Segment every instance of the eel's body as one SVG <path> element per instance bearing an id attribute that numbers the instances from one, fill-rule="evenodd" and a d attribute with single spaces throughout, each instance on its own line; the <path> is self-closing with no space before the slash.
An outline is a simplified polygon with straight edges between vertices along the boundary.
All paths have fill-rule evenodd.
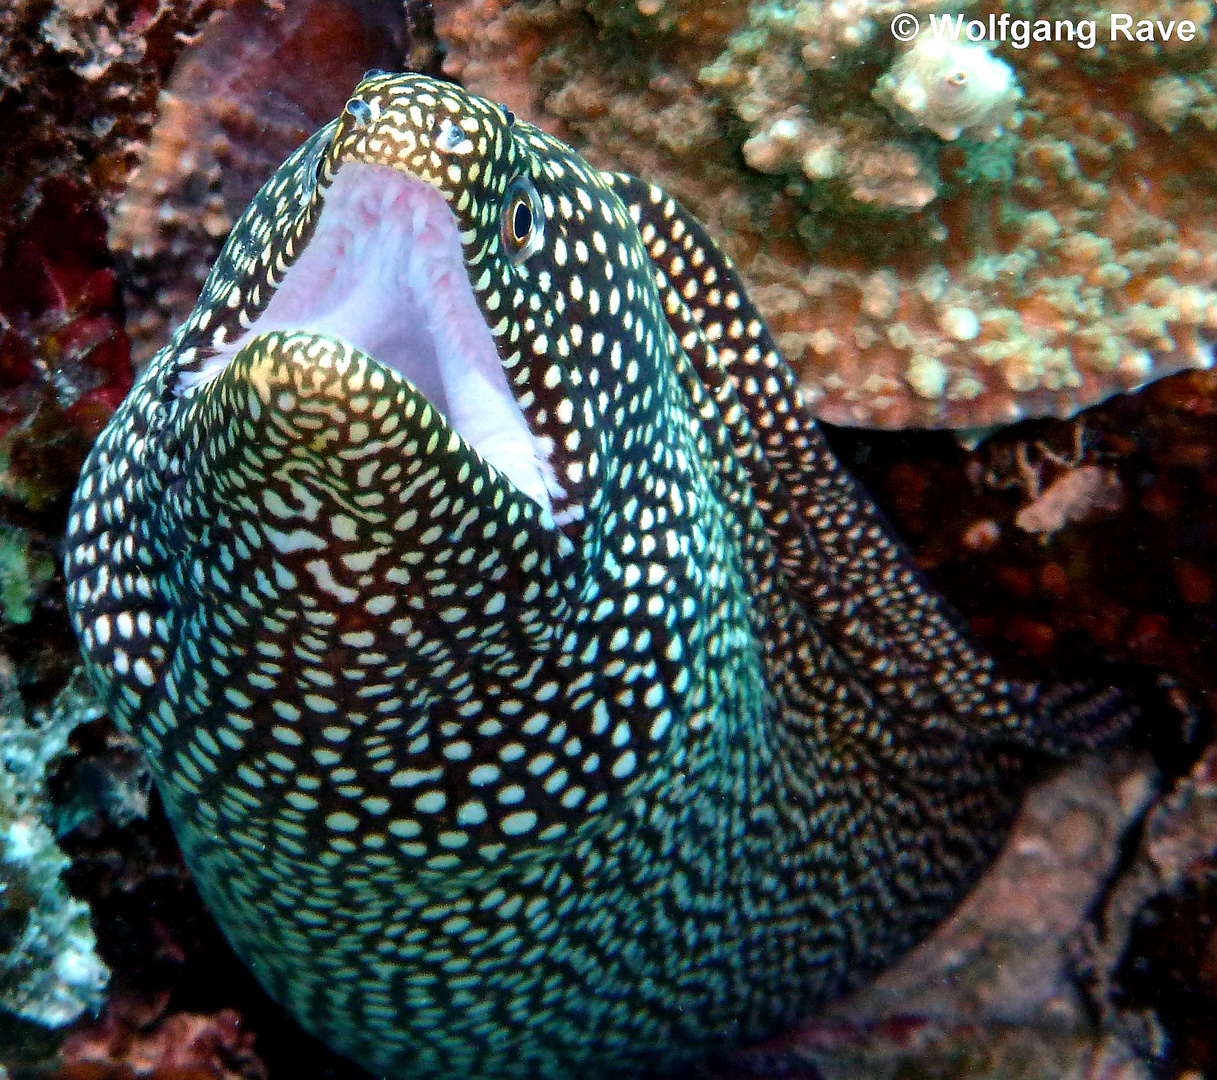
<path id="1" fill-rule="evenodd" d="M 383 1076 L 440 1078 L 601 1077 L 768 1035 L 905 952 L 951 909 L 997 849 L 1015 808 L 1027 751 L 1063 752 L 1120 722 L 1112 695 L 1041 702 L 995 675 L 828 452 L 737 276 L 698 225 L 656 187 L 594 169 L 571 149 L 482 99 L 423 77 L 372 75 L 343 112 L 282 166 L 237 225 L 190 319 L 152 363 L 91 453 L 72 509 L 67 562 L 71 606 L 86 659 L 116 718 L 139 736 L 203 897 L 257 978 L 314 1033 Z"/>

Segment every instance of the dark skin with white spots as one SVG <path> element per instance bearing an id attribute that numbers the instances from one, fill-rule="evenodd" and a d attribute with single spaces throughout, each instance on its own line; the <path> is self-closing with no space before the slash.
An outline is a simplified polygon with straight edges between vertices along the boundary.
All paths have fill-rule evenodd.
<path id="1" fill-rule="evenodd" d="M 1002 679 L 923 580 L 868 499 L 834 461 L 737 275 L 700 225 L 655 186 L 592 168 L 576 152 L 489 102 L 419 75 L 373 75 L 359 86 L 342 116 L 287 161 L 238 223 L 189 321 L 153 362 L 94 449 L 76 497 L 67 545 L 71 606 L 88 666 L 116 718 L 141 740 L 191 869 L 220 925 L 263 984 L 311 1031 L 381 1076 L 442 1078 L 612 1077 L 763 1038 L 793 1024 L 904 953 L 953 908 L 999 847 L 1017 805 L 1028 757 L 1066 754 L 1118 731 L 1127 719 L 1117 694 L 1064 689 L 1041 695 Z M 328 193 L 349 163 L 409 175 L 446 199 L 465 272 L 518 412 L 553 470 L 552 505 L 530 496 L 481 456 L 401 371 L 337 337 L 255 323 L 316 232 Z M 188 381 L 240 338 L 238 351 L 197 387 Z"/>

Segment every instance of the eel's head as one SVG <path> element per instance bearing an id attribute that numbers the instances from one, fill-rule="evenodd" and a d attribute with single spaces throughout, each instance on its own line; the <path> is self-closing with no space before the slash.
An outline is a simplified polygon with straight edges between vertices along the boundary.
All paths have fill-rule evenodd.
<path id="1" fill-rule="evenodd" d="M 95 448 L 78 490 L 67 541 L 71 609 L 88 663 L 112 705 L 187 800 L 212 769 L 249 768 L 249 740 L 276 738 L 265 768 L 319 740 L 316 763 L 380 777 L 391 805 L 414 785 L 442 775 L 447 796 L 417 796 L 450 832 L 520 834 L 596 812 L 609 792 L 639 779 L 645 759 L 677 729 L 670 695 L 701 684 L 676 668 L 701 615 L 684 581 L 703 579 L 691 530 L 699 527 L 689 431 L 671 362 L 675 351 L 640 230 L 604 175 L 563 144 L 463 90 L 419 75 L 373 75 L 360 84 L 340 115 L 283 164 L 236 224 L 190 318 L 152 363 Z M 457 807 L 477 803 L 481 784 L 498 785 L 504 807 L 528 793 L 529 813 L 458 821 Z M 432 856 L 446 844 L 439 824 L 412 844 Z"/>
<path id="2" fill-rule="evenodd" d="M 296 363 L 298 376 L 316 365 L 318 355 L 342 348 L 361 370 L 383 371 L 388 394 L 405 382 L 420 411 L 429 402 L 439 431 L 458 436 L 462 454 L 471 450 L 510 482 L 509 502 L 525 496 L 543 525 L 580 533 L 630 459 L 644 459 L 656 431 L 667 332 L 637 228 L 601 174 L 572 150 L 493 103 L 424 76 L 374 74 L 359 85 L 338 120 L 320 131 L 283 166 L 238 223 L 194 315 L 178 337 L 177 392 L 186 396 L 216 393 L 220 374 L 239 375 L 256 353 L 262 382 L 268 361 Z"/>

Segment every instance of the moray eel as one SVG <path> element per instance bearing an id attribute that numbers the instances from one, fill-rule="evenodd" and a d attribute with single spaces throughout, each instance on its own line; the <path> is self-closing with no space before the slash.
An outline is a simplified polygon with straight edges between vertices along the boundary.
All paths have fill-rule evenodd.
<path id="1" fill-rule="evenodd" d="M 595 168 L 569 147 L 492 103 L 423 76 L 372 73 L 343 109 L 271 178 L 233 230 L 192 315 L 148 368 L 91 451 L 70 516 L 66 563 L 71 612 L 89 670 L 117 721 L 139 739 L 204 900 L 256 978 L 310 1031 L 380 1076 L 447 1080 L 630 1076 L 779 1032 L 906 952 L 952 909 L 1002 843 L 1031 757 L 1066 753 L 1120 726 L 1126 714 L 1114 693 L 1039 692 L 1001 678 L 826 447 L 739 276 L 697 222 L 657 186 Z"/>

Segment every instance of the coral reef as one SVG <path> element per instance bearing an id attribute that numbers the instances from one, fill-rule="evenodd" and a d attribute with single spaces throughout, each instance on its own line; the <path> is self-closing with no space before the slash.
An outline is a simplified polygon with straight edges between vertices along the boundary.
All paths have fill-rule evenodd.
<path id="1" fill-rule="evenodd" d="M 66 494 L 92 440 L 132 384 L 133 376 L 116 281 L 105 246 L 102 219 L 80 187 L 63 181 L 43 184 L 35 211 L 9 235 L 8 248 L 0 247 L 0 493 L 30 507 L 41 507 Z"/>
<path id="2" fill-rule="evenodd" d="M 219 0 L 117 0 L 14 0 L 0 9 L 0 124 L 10 142 L 0 164 L 0 193 L 9 211 L 0 222 L 0 247 L 36 208 L 47 184 L 69 182 L 83 192 L 82 199 L 98 206 L 119 192 L 133 163 L 135 151 L 155 116 L 157 90 L 184 41 L 216 7 Z"/>
<path id="3" fill-rule="evenodd" d="M 6 151 L 0 162 L 0 334 L 0 492 L 29 505 L 43 505 L 63 495 L 101 423 L 132 383 L 128 351 L 101 215 L 102 208 L 122 189 L 139 144 L 154 119 L 157 90 L 182 41 L 214 9 L 216 0 L 100 3 L 95 0 L 17 0 L 0 8 L 0 127 L 6 134 Z"/>
<path id="4" fill-rule="evenodd" d="M 304 138 L 337 113 L 350 90 L 368 68 L 397 69 L 415 49 L 414 62 L 428 62 L 426 26 L 408 25 L 405 6 L 397 0 L 309 0 L 272 6 L 255 0 L 232 0 L 207 23 L 175 68 L 160 98 L 156 122 L 133 176 L 109 215 L 111 247 L 119 259 L 136 362 L 146 359 L 167 340 L 170 329 L 190 311 L 229 227 L 265 179 Z"/>
<path id="5" fill-rule="evenodd" d="M 132 1075 L 152 1078 L 191 1075 L 210 1080 L 266 1080 L 266 1070 L 254 1052 L 252 1035 L 244 1030 L 241 1018 L 234 1010 L 223 1010 L 213 1015 L 178 1013 L 166 1016 L 154 1008 L 127 1012 L 110 1009 L 102 1023 L 74 1032 L 65 1043 L 56 1080 L 73 1080 L 98 1075 Z M 158 1003 L 163 1010 L 164 998 Z"/>
<path id="6" fill-rule="evenodd" d="M 925 18 L 941 6 L 931 0 L 435 0 L 445 71 L 585 148 L 604 167 L 625 168 L 671 187 L 731 249 L 825 417 L 846 423 L 974 428 L 1045 412 L 1065 413 L 1175 368 L 1206 364 L 1217 331 L 1217 61 L 1209 0 L 1132 0 L 1138 18 L 1193 19 L 1203 32 L 1196 43 L 1099 42 L 1023 49 L 996 42 L 991 55 L 1010 65 L 1025 96 L 993 133 L 913 124 L 875 98 L 884 77 L 899 82 L 901 55 L 889 21 L 904 10 Z M 286 142 L 340 103 L 355 75 L 381 61 L 386 41 L 433 63 L 426 21 L 409 36 L 382 21 L 394 13 L 377 4 L 299 5 L 341 40 L 376 56 L 325 56 L 292 6 L 214 0 L 16 0 L 0 9 L 0 123 L 15 136 L 0 164 L 0 648 L 13 658 L 3 672 L 4 801 L 39 785 L 63 738 L 46 705 L 76 658 L 56 584 L 41 573 L 79 457 L 130 379 L 128 325 L 137 356 L 153 348 L 185 304 L 231 216 Z M 1210 936 L 1215 846 L 1213 749 L 1084 761 L 1049 782 L 1029 804 L 1009 853 L 959 916 L 886 982 L 773 1052 L 814 1061 L 827 1076 L 1148 1076 L 1152 1069 L 1213 1070 Z M 845 459 L 873 490 L 922 563 L 1007 666 L 1029 677 L 1152 665 L 1181 678 L 1210 717 L 1217 711 L 1217 374 L 1175 377 L 1066 424 L 1044 421 L 1006 431 L 965 453 L 946 436 L 832 434 Z M 72 858 L 71 888 L 95 913 L 99 951 L 115 974 L 108 1011 L 80 1022 L 61 1058 L 63 1079 L 149 1075 L 359 1076 L 285 1023 L 210 926 L 159 817 L 124 826 L 145 795 L 142 774 L 111 728 L 78 729 L 29 844 L 56 845 Z M 81 910 L 64 890 L 54 846 L 42 847 L 67 933 L 47 946 L 87 943 Z M 97 1001 L 97 984 L 23 999 L 61 1011 Z M 1037 17 L 1105 19 L 1109 8 L 1049 3 Z M 34 1037 L 0 1035 L 0 1058 L 10 1065 Z M 5 969 L 4 994 L 28 973 Z"/>
<path id="7" fill-rule="evenodd" d="M 100 709 L 82 687 L 69 684 L 49 711 L 27 718 L 10 669 L 0 670 L 0 932 L 5 947 L 0 959 L 0 1009 L 47 1026 L 61 1026 L 75 1020 L 84 1010 L 99 1008 L 109 973 L 95 952 L 96 943 L 86 904 L 68 894 L 61 879 L 69 860 L 58 848 L 50 826 L 51 810 L 46 787 L 48 769 L 64 754 L 71 730 L 100 716 Z"/>
<path id="8" fill-rule="evenodd" d="M 901 57 L 888 24 L 901 11 L 927 19 L 939 5 L 881 0 L 762 0 L 701 13 L 659 5 L 654 16 L 611 20 L 595 4 L 437 0 L 436 13 L 448 72 L 572 141 L 601 164 L 630 169 L 667 185 L 721 237 L 749 281 L 822 417 L 838 424 L 984 428 L 1035 415 L 1064 415 L 1177 370 L 1209 366 L 1217 330 L 1217 190 L 1211 182 L 1213 103 L 1211 4 L 1145 4 L 1136 18 L 1193 19 L 1200 32 L 1192 43 L 1050 42 L 1023 49 L 995 42 L 990 60 L 1013 70 L 1024 95 L 1012 117 L 1014 86 L 988 69 L 1004 133 L 994 139 L 992 123 L 909 126 L 874 98 L 890 98 L 922 44 Z M 1063 2 L 1035 15 L 1059 19 L 1105 17 Z"/>

